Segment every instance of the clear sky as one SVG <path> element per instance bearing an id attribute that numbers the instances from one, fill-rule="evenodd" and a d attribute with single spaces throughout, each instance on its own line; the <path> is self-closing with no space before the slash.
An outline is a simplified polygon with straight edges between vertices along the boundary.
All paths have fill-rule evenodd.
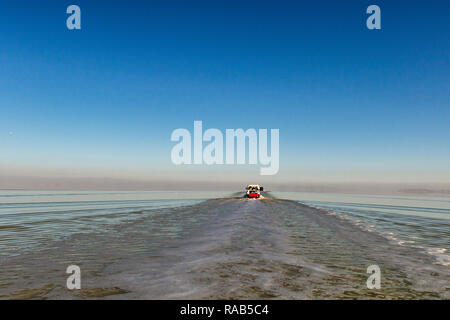
<path id="1" fill-rule="evenodd" d="M 194 120 L 202 120 L 205 128 L 280 128 L 280 172 L 264 181 L 291 182 L 338 181 L 389 182 L 450 182 L 450 1 L 444 1 L 140 1 L 16 1 L 0 2 L 0 177 L 90 177 L 97 178 L 215 180 L 259 177 L 259 166 L 177 167 L 170 162 L 171 134 L 175 128 L 192 128 Z M 66 7 L 71 4 L 79 4 L 82 14 L 82 30 L 71 31 L 66 28 Z M 367 30 L 365 9 L 373 3 L 381 7 L 381 30 Z"/>

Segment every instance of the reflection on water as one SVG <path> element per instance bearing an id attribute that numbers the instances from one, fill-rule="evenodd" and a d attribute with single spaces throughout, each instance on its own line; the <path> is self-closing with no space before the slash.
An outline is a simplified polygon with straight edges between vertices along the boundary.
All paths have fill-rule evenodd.
<path id="1" fill-rule="evenodd" d="M 76 192 L 66 193 L 1 191 L 0 199 L 0 298 L 63 298 L 76 299 L 99 298 L 289 298 L 302 299 L 327 298 L 349 299 L 358 298 L 404 299 L 413 298 L 449 298 L 450 269 L 445 264 L 445 249 L 449 248 L 449 201 L 442 199 L 422 199 L 291 193 L 279 193 L 277 197 L 295 201 L 277 199 L 257 200 L 232 199 L 202 200 L 230 195 L 192 192 Z M 82 272 L 82 291 L 65 290 L 66 267 L 72 264 L 80 265 Z M 372 264 L 378 264 L 382 271 L 382 290 L 368 290 L 365 285 L 367 279 L 366 268 Z M 322 210 L 303 205 L 299 201 L 327 209 Z"/>

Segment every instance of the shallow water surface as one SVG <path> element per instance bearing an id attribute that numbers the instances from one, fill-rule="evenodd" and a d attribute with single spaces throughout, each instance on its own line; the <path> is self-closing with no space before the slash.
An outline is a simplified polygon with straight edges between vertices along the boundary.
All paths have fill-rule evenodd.
<path id="1" fill-rule="evenodd" d="M 217 298 L 232 299 L 272 298 L 281 299 L 319 299 L 323 298 L 344 299 L 450 299 L 450 269 L 440 257 L 445 256 L 445 250 L 441 250 L 441 256 L 430 253 L 433 248 L 445 249 L 448 244 L 448 210 L 438 205 L 428 204 L 428 211 L 437 211 L 445 217 L 425 217 L 428 213 L 408 215 L 391 212 L 379 203 L 360 199 L 360 203 L 335 195 L 335 202 L 321 199 L 307 199 L 306 195 L 284 193 L 261 200 L 250 200 L 230 197 L 230 193 L 219 194 L 173 193 L 119 193 L 115 195 L 89 194 L 63 195 L 78 198 L 51 204 L 57 196 L 47 194 L 38 196 L 27 194 L 22 202 L 12 195 L 0 198 L 0 225 L 15 227 L 0 229 L 2 252 L 0 256 L 0 298 L 74 299 L 103 298 L 126 299 L 213 299 Z M 70 291 L 65 288 L 67 266 L 73 264 L 80 266 L 82 273 L 82 290 Z M 370 290 L 366 288 L 367 267 L 373 264 L 379 265 L 382 273 L 382 289 Z M 405 235 L 426 239 L 419 243 L 400 243 Z M 389 200 L 383 199 L 400 211 L 399 199 Z M 416 211 L 421 212 L 420 206 L 416 206 Z"/>

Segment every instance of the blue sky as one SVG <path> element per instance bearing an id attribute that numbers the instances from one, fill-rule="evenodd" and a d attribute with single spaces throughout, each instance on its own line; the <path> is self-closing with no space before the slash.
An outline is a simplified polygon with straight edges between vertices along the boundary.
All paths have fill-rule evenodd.
<path id="1" fill-rule="evenodd" d="M 205 128 L 280 128 L 280 174 L 272 179 L 288 182 L 342 180 L 401 182 L 448 182 L 450 178 L 450 39 L 449 1 L 288 1 L 235 1 L 18 1 L 0 3 L 0 175 L 65 176 L 95 177 L 216 179 L 225 174 L 242 174 L 243 167 L 186 168 L 174 166 L 170 161 L 170 133 L 177 128 L 192 128 L 193 120 L 202 120 Z M 82 13 L 82 30 L 72 32 L 66 28 L 66 7 L 71 4 L 80 5 Z M 382 30 L 366 29 L 366 9 L 372 3 L 381 7 Z M 246 171 L 258 174 L 258 167 Z"/>

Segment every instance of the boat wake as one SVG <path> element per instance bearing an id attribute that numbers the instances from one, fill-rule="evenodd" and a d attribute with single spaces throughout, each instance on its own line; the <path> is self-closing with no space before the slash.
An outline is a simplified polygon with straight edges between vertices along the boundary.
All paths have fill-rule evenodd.
<path id="1" fill-rule="evenodd" d="M 13 285 L 3 284 L 0 288 L 0 297 L 7 298 L 23 294 L 23 287 L 33 289 L 38 298 L 68 298 L 163 299 L 380 299 L 449 298 L 449 267 L 434 264 L 433 257 L 417 249 L 395 243 L 376 232 L 370 232 L 353 223 L 329 212 L 293 201 L 272 198 L 269 194 L 264 194 L 265 198 L 256 200 L 239 197 L 210 200 L 198 204 L 176 208 L 144 211 L 138 219 L 117 225 L 102 233 L 76 235 L 52 247 L 28 257 L 16 257 L 5 264 L 19 263 L 25 259 L 31 269 L 43 271 Z M 83 290 L 74 293 L 65 289 L 66 275 L 47 272 L 55 269 L 63 271 L 68 264 L 79 264 L 83 273 Z M 366 287 L 368 265 L 378 264 L 382 273 L 382 289 L 372 291 Z"/>

